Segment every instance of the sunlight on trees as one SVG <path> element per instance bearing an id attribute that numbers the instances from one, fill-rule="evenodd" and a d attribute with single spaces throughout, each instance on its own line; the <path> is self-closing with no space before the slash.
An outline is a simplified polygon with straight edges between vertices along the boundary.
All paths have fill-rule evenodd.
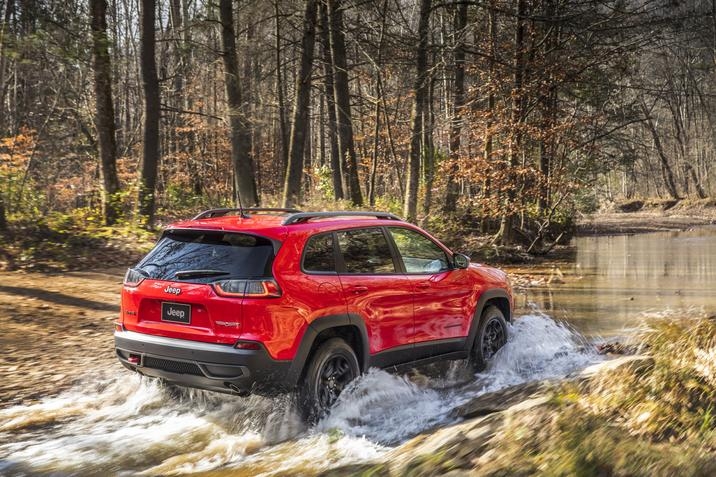
<path id="1" fill-rule="evenodd" d="M 716 14 L 712 1 L 624 3 L 620 1 L 492 0 L 487 1 L 323 0 L 288 1 L 122 0 L 74 2 L 0 0 L 0 138 L 0 225 L 84 206 L 104 211 L 105 222 L 136 220 L 147 226 L 209 206 L 232 206 L 239 195 L 245 205 L 309 204 L 328 208 L 368 205 L 386 207 L 416 221 L 468 218 L 500 242 L 538 247 L 565 232 L 577 212 L 589 212 L 603 203 L 636 198 L 705 198 L 713 196 L 711 170 L 715 162 Z M 9 144 L 33 137 L 29 156 Z"/>

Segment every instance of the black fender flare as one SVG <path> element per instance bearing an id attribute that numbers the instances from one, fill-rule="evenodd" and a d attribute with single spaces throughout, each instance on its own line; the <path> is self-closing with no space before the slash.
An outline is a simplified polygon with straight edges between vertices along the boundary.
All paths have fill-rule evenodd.
<path id="1" fill-rule="evenodd" d="M 369 344 L 366 326 L 363 320 L 359 315 L 345 314 L 330 315 L 318 318 L 312 321 L 307 327 L 302 338 L 297 351 L 292 361 L 287 377 L 287 384 L 289 388 L 295 387 L 307 363 L 310 352 L 316 339 L 321 332 L 334 328 L 350 326 L 358 330 L 360 337 L 360 344 L 361 348 L 359 358 L 362 372 L 367 370 L 370 356 L 369 349 Z"/>
<path id="2" fill-rule="evenodd" d="M 490 299 L 501 298 L 505 299 L 511 304 L 510 296 L 506 290 L 499 288 L 493 288 L 485 291 L 481 294 L 478 300 L 465 344 L 465 350 L 468 354 L 473 346 L 479 326 L 481 317 L 486 304 Z M 509 315 L 505 317 L 508 322 L 512 321 L 511 310 Z"/>

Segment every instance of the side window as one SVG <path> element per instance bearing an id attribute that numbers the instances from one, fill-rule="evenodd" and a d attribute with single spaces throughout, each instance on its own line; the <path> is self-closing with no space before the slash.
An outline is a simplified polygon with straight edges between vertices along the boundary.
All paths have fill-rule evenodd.
<path id="1" fill-rule="evenodd" d="M 388 243 L 381 228 L 370 228 L 342 231 L 337 233 L 338 241 L 345 265 L 346 272 L 352 274 L 386 274 L 395 273 L 395 267 Z"/>
<path id="2" fill-rule="evenodd" d="M 328 233 L 311 237 L 305 247 L 303 262 L 303 269 L 307 272 L 336 272 L 334 249 L 334 242 L 332 233 Z"/>
<path id="3" fill-rule="evenodd" d="M 450 268 L 446 253 L 437 245 L 431 240 L 419 233 L 409 229 L 390 227 L 389 230 L 401 256 L 407 273 L 435 273 L 448 270 Z"/>

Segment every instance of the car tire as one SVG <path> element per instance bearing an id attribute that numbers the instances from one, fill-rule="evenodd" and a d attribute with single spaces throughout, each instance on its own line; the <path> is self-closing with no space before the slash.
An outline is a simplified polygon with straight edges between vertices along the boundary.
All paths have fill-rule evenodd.
<path id="1" fill-rule="evenodd" d="M 360 368 L 355 352 L 342 338 L 331 338 L 320 345 L 313 354 L 307 368 L 303 379 L 299 385 L 297 398 L 299 410 L 304 420 L 309 423 L 314 423 L 326 415 L 346 386 L 360 375 Z"/>
<path id="2" fill-rule="evenodd" d="M 508 337 L 508 327 L 504 316 L 501 310 L 495 306 L 488 306 L 482 313 L 473 345 L 470 354 L 469 361 L 472 368 L 475 372 L 480 372 L 485 370 L 487 366 L 499 349 L 503 347 L 507 341 Z"/>

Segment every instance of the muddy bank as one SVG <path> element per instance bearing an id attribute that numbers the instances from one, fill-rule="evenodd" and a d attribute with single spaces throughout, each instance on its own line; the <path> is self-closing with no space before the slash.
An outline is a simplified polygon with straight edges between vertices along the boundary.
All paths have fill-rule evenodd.
<path id="1" fill-rule="evenodd" d="M 87 370 L 101 369 L 116 365 L 112 350 L 113 323 L 117 318 L 123 270 L 114 269 L 102 272 L 70 272 L 58 274 L 19 272 L 0 272 L 0 352 L 0 408 L 53 395 L 71 386 L 77 377 Z"/>
<path id="2" fill-rule="evenodd" d="M 577 222 L 577 235 L 606 235 L 629 234 L 668 231 L 683 231 L 696 227 L 712 225 L 716 224 L 716 201 L 712 199 L 693 201 L 653 200 L 635 200 L 617 204 L 602 212 L 582 217 Z"/>

